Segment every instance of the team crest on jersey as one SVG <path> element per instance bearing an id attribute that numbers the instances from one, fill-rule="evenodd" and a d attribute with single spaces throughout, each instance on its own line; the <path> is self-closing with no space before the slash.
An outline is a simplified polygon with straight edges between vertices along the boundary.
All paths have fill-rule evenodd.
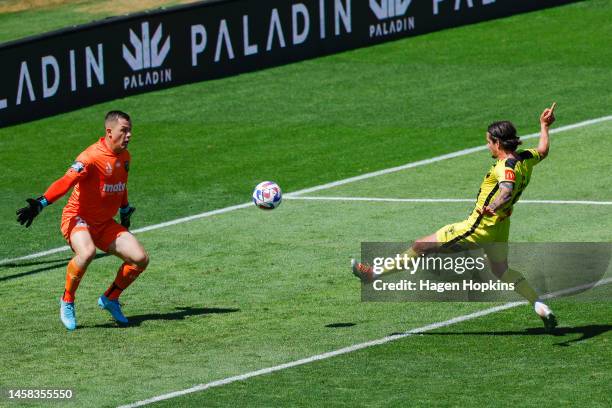
<path id="1" fill-rule="evenodd" d="M 514 181 L 515 179 L 515 173 L 514 171 L 510 169 L 506 169 L 505 172 L 505 178 L 510 181 Z"/>
<path id="2" fill-rule="evenodd" d="M 106 169 L 106 174 L 108 175 L 112 175 L 113 169 L 112 165 L 111 164 L 107 162 L 106 164 L 105 171 Z"/>
<path id="3" fill-rule="evenodd" d="M 70 167 L 70 169 L 74 170 L 75 172 L 79 173 L 84 170 L 85 167 L 83 163 L 78 161 L 75 161 Z"/>
<path id="4" fill-rule="evenodd" d="M 129 170 L 129 161 L 125 161 L 124 164 L 125 171 L 128 172 Z"/>
<path id="5" fill-rule="evenodd" d="M 117 168 L 120 168 L 121 164 L 120 160 L 119 162 L 118 160 L 115 164 L 116 169 Z"/>

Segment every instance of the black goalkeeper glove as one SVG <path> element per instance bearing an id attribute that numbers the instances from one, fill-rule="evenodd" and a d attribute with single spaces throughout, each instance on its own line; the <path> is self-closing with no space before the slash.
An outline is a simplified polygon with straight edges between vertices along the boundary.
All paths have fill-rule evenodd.
<path id="1" fill-rule="evenodd" d="M 130 219 L 136 208 L 128 205 L 126 207 L 120 208 L 119 212 L 120 214 L 120 221 L 121 225 L 128 229 L 130 229 L 129 228 L 131 224 Z"/>
<path id="2" fill-rule="evenodd" d="M 42 196 L 34 200 L 33 198 L 26 199 L 28 206 L 17 210 L 16 212 L 17 216 L 17 220 L 21 225 L 25 225 L 26 228 L 30 226 L 35 218 L 43 209 L 48 203 L 45 197 Z"/>

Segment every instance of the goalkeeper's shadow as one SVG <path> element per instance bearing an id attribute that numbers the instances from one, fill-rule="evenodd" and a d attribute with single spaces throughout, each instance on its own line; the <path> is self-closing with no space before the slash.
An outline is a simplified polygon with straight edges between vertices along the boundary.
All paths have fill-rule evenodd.
<path id="1" fill-rule="evenodd" d="M 80 328 L 123 328 L 138 327 L 144 322 L 161 320 L 166 321 L 183 320 L 189 317 L 213 314 L 222 314 L 238 312 L 241 310 L 237 308 L 226 308 L 206 307 L 202 308 L 196 307 L 176 307 L 174 311 L 166 313 L 154 313 L 138 315 L 127 315 L 129 322 L 127 325 L 119 325 L 115 323 L 110 323 L 88 326 L 83 326 Z"/>

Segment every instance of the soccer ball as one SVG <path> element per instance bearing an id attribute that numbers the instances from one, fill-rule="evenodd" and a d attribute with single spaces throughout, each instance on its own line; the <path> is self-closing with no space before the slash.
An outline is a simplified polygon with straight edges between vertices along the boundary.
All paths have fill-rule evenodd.
<path id="1" fill-rule="evenodd" d="M 274 209 L 279 206 L 282 200 L 282 193 L 280 187 L 276 183 L 269 181 L 265 181 L 260 183 L 256 186 L 252 196 L 254 203 L 258 208 L 266 210 L 270 210 Z"/>

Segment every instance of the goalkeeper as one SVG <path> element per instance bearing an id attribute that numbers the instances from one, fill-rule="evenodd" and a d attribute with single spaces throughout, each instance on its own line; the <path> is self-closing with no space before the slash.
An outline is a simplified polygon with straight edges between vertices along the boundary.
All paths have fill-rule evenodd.
<path id="1" fill-rule="evenodd" d="M 554 112 L 555 104 L 550 108 L 545 109 L 540 116 L 540 125 L 541 129 L 538 148 L 521 151 L 516 151 L 521 142 L 512 123 L 508 121 L 493 122 L 488 128 L 486 135 L 487 146 L 496 162 L 484 178 L 479 191 L 475 208 L 467 220 L 442 227 L 435 233 L 417 240 L 404 254 L 410 258 L 443 248 L 459 248 L 463 245 L 481 245 L 487 253 L 493 273 L 504 282 L 514 283 L 515 291 L 527 299 L 534 307 L 536 313 L 542 318 L 546 329 L 551 330 L 557 326 L 556 318 L 548 306 L 539 300 L 538 296 L 520 272 L 508 267 L 507 255 L 508 251 L 507 247 L 512 209 L 529 183 L 534 166 L 546 157 L 549 151 L 549 126 L 555 121 Z M 371 266 L 352 260 L 353 273 L 368 283 L 377 278 Z M 381 273 L 394 272 L 393 268 Z"/>
<path id="2" fill-rule="evenodd" d="M 118 271 L 113 283 L 98 299 L 98 305 L 109 312 L 118 323 L 127 325 L 128 321 L 123 314 L 118 299 L 121 293 L 144 271 L 148 264 L 148 256 L 142 245 L 128 230 L 130 226 L 130 218 L 135 209 L 129 205 L 127 185 L 130 157 L 127 147 L 132 135 L 132 125 L 129 115 L 120 111 L 110 111 L 105 118 L 105 135 L 79 155 L 63 177 L 55 181 L 42 196 L 36 199 L 27 199 L 28 206 L 17 210 L 17 221 L 29 228 L 35 218 L 45 207 L 59 199 L 74 187 L 67 204 L 63 210 L 60 230 L 75 254 L 68 264 L 64 292 L 60 300 L 60 320 L 68 330 L 76 329 L 75 295 L 80 282 L 96 253 L 96 247 L 105 252 L 116 255 L 124 261 Z M 119 209 L 120 224 L 113 219 Z"/>

